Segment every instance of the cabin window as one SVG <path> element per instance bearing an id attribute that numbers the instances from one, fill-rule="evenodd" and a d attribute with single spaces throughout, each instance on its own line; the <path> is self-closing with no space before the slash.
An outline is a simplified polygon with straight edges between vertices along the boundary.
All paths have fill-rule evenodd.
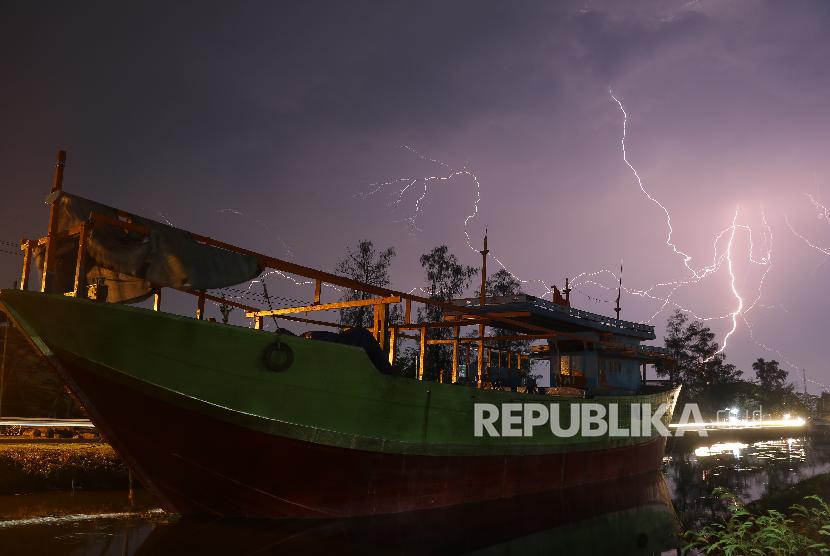
<path id="1" fill-rule="evenodd" d="M 582 376 L 584 373 L 581 356 L 569 356 L 561 356 L 561 369 L 560 374 L 572 376 Z"/>

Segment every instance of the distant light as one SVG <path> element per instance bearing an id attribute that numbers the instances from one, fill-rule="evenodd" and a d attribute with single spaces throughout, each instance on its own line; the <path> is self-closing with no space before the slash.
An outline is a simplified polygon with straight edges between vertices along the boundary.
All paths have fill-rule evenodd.
<path id="1" fill-rule="evenodd" d="M 748 448 L 747 444 L 737 442 L 735 443 L 717 443 L 710 446 L 702 446 L 695 449 L 695 455 L 699 457 L 704 457 L 722 454 L 730 452 L 735 456 L 739 458 L 741 450 Z"/>
<path id="2" fill-rule="evenodd" d="M 730 411 L 731 414 L 736 415 L 738 414 L 738 408 L 731 408 Z"/>
<path id="3" fill-rule="evenodd" d="M 790 420 L 791 419 L 791 415 L 789 413 L 785 413 L 783 417 L 785 421 L 786 420 Z"/>

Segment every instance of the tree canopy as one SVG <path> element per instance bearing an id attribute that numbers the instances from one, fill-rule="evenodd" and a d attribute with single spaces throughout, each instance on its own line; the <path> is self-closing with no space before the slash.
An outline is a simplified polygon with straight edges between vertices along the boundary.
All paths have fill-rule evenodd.
<path id="1" fill-rule="evenodd" d="M 390 284 L 389 270 L 395 254 L 394 248 L 390 247 L 382 251 L 376 249 L 372 241 L 364 239 L 359 241 L 356 249 L 348 248 L 347 255 L 339 261 L 336 267 L 337 273 L 357 281 L 380 287 L 384 287 Z M 340 310 L 340 322 L 351 326 L 368 328 L 372 326 L 373 312 L 372 307 L 355 307 Z M 341 299 L 346 301 L 366 299 L 370 296 L 365 292 L 350 289 L 345 291 Z"/>
<path id="2" fill-rule="evenodd" d="M 743 373 L 732 364 L 727 363 L 718 343 L 714 340 L 715 334 L 701 321 L 691 321 L 685 313 L 678 310 L 671 315 L 668 321 L 664 343 L 677 362 L 676 368 L 665 370 L 661 374 L 668 374 L 670 380 L 675 383 L 682 383 L 689 400 L 698 403 L 704 409 L 713 410 L 721 408 L 730 402 L 745 385 L 740 379 Z"/>

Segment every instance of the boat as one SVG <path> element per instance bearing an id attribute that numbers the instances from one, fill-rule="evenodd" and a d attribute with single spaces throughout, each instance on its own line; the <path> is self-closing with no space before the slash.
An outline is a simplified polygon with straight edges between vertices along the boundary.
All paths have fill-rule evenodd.
<path id="1" fill-rule="evenodd" d="M 573 309 L 557 290 L 552 303 L 532 296 L 488 297 L 483 286 L 479 298 L 442 301 L 371 285 L 261 254 L 166 225 L 68 193 L 61 188 L 65 153 L 59 153 L 51 195 L 48 234 L 37 240 L 23 240 L 24 262 L 19 289 L 0 291 L 0 309 L 56 371 L 107 440 L 166 509 L 185 515 L 261 518 L 347 518 L 411 512 L 537 494 L 641 475 L 659 470 L 667 439 L 662 436 L 556 435 L 551 427 L 540 427 L 531 435 L 477 435 L 473 425 L 481 405 L 542 404 L 558 412 L 563 424 L 585 404 L 665 404 L 664 424 L 670 421 L 680 387 L 646 380 L 646 365 L 671 364 L 667 352 L 639 344 L 654 337 L 653 327 Z M 315 293 L 306 306 L 257 308 L 216 295 L 210 291 L 256 277 L 266 268 L 308 279 Z M 374 311 L 371 331 L 297 315 L 366 306 Z M 205 318 L 207 301 L 243 308 L 252 325 L 237 326 Z M 162 311 L 164 288 L 194 295 L 196 318 Z M 282 329 L 267 331 L 264 318 L 285 319 L 342 330 L 295 336 Z M 393 364 L 401 341 L 418 343 L 418 366 L 413 376 L 399 375 Z M 541 389 L 526 377 L 531 358 L 550 360 L 552 386 Z M 430 375 L 427 346 L 442 344 L 453 352 L 451 367 Z M 324 283 L 365 293 L 367 299 L 322 302 Z M 440 322 L 413 322 L 412 304 L 433 305 L 444 311 Z M 504 348 L 504 342 L 543 340 L 548 344 L 530 349 Z M 40 291 L 28 291 L 32 260 L 41 271 Z M 390 320 L 390 304 L 404 304 L 401 321 Z M 452 329 L 451 338 L 435 339 L 428 334 L 432 329 Z M 153 298 L 153 309 L 131 306 L 133 301 Z M 515 332 L 487 337 L 486 327 Z M 460 337 L 461 328 L 478 329 L 478 336 Z M 487 247 L 484 241 L 482 277 L 486 276 Z M 501 379 L 512 375 L 525 376 L 524 383 Z"/>

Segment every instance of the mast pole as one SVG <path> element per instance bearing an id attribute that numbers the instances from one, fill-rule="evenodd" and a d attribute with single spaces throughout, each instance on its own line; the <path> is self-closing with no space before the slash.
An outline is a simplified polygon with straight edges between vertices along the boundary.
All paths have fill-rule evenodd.
<path id="1" fill-rule="evenodd" d="M 618 294 L 616 300 L 616 308 L 615 306 L 616 319 L 619 320 L 620 318 L 621 307 L 620 306 L 621 295 L 622 275 L 623 267 L 621 260 L 620 271 L 618 290 Z"/>
<path id="2" fill-rule="evenodd" d="M 483 248 L 480 252 L 482 256 L 481 282 L 480 295 L 480 310 L 483 314 L 484 308 L 486 304 L 486 284 L 488 247 L 487 230 L 485 229 Z M 477 383 L 479 388 L 483 387 L 483 370 L 484 342 L 485 326 L 482 322 L 479 326 L 478 354 L 477 367 Z"/>
<path id="3" fill-rule="evenodd" d="M 58 219 L 56 203 L 59 198 L 59 193 L 62 189 L 63 177 L 66 159 L 66 151 L 58 150 L 51 191 L 52 196 L 50 207 L 49 225 L 44 260 L 42 276 L 41 291 L 45 292 L 52 287 L 49 279 L 50 273 L 54 273 L 54 259 L 57 247 L 53 244 L 58 232 Z"/>
<path id="4" fill-rule="evenodd" d="M 565 284 L 565 288 L 563 291 L 565 294 L 565 301 L 567 306 L 570 307 L 570 293 L 572 289 L 569 284 L 569 279 L 570 278 L 566 277 Z"/>

